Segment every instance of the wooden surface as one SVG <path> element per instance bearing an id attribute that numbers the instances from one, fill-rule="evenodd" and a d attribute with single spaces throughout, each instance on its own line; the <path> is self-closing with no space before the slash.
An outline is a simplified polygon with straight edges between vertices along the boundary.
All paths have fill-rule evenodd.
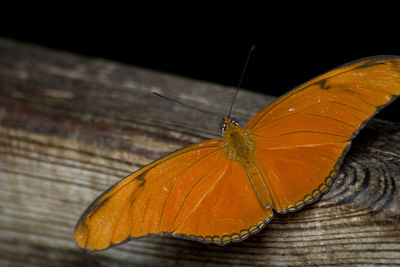
<path id="1" fill-rule="evenodd" d="M 275 216 L 264 230 L 242 242 L 223 247 L 164 237 L 151 237 L 135 240 L 102 252 L 89 253 L 79 250 L 73 239 L 73 229 L 80 215 L 95 197 L 117 181 L 153 160 L 188 144 L 219 136 L 219 120 L 150 95 L 152 91 L 176 97 L 189 104 L 226 114 L 233 93 L 231 88 L 123 65 L 98 59 L 90 59 L 0 39 L 0 266 L 61 266 L 186 265 L 194 266 L 199 265 L 297 265 L 400 264 L 400 124 L 373 119 L 356 140 L 331 191 L 314 204 L 296 213 Z M 243 124 L 273 98 L 241 90 L 233 111 Z"/>

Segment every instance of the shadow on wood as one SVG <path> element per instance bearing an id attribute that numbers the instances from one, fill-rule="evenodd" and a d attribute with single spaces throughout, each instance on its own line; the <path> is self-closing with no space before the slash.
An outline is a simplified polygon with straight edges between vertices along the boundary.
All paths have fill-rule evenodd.
<path id="1" fill-rule="evenodd" d="M 86 58 L 25 45 L 8 40 L 0 40 L 0 177 L 2 186 L 0 219 L 0 265 L 118 266 L 127 264 L 144 265 L 296 265 L 400 264 L 400 124 L 373 119 L 355 140 L 342 168 L 340 176 L 335 180 L 331 190 L 317 202 L 296 213 L 275 216 L 264 230 L 242 242 L 222 247 L 166 237 L 141 238 L 103 252 L 89 253 L 81 251 L 73 241 L 74 226 L 80 215 L 96 196 L 120 179 L 153 160 L 186 145 L 218 136 L 219 118 L 208 117 L 153 96 L 152 91 L 176 97 L 192 105 L 226 114 L 231 100 L 231 88 L 95 59 Z M 234 109 L 235 116 L 241 119 L 243 126 L 248 119 L 272 100 L 267 96 L 241 91 Z"/>

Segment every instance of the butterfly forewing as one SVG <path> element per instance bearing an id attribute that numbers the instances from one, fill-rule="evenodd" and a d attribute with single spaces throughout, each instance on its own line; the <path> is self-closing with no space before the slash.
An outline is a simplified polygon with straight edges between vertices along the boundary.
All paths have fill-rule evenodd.
<path id="1" fill-rule="evenodd" d="M 353 138 L 371 117 L 382 107 L 394 99 L 396 95 L 400 94 L 400 61 L 399 57 L 383 58 L 376 57 L 361 61 L 336 69 L 310 81 L 279 98 L 258 114 L 246 125 L 245 129 L 256 141 L 256 158 L 257 164 L 262 171 L 271 193 L 274 209 L 279 212 L 293 211 L 298 209 L 318 198 L 320 194 L 326 190 L 332 180 L 337 174 L 339 168 Z"/>
<path id="2" fill-rule="evenodd" d="M 151 164 L 126 178 L 107 191 L 91 204 L 78 223 L 75 233 L 75 239 L 80 246 L 89 250 L 102 250 L 131 238 L 160 233 L 191 239 L 207 243 L 223 244 L 244 239 L 250 234 L 257 232 L 262 228 L 272 215 L 272 209 L 266 209 L 260 204 L 243 168 L 236 162 L 230 161 L 223 149 L 223 140 L 215 140 L 202 143 L 177 151 L 162 159 Z"/>

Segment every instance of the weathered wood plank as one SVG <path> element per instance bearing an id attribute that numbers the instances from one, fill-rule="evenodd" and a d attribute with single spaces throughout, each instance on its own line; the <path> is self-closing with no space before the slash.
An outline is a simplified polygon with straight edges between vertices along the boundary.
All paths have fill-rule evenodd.
<path id="1" fill-rule="evenodd" d="M 83 266 L 152 265 L 297 265 L 400 264 L 400 124 L 372 120 L 356 140 L 331 191 L 314 204 L 297 213 L 276 216 L 262 232 L 240 243 L 222 247 L 166 237 L 151 237 L 135 240 L 103 252 L 93 253 L 82 252 L 73 242 L 73 229 L 81 213 L 96 196 L 121 178 L 159 157 L 188 144 L 218 136 L 219 118 L 213 118 L 154 97 L 151 91 L 175 96 L 190 104 L 225 114 L 230 102 L 232 92 L 230 88 L 101 60 L 87 58 L 26 45 L 7 40 L 0 41 L 0 265 L 27 266 Z M 273 99 L 259 94 L 241 91 L 234 112 L 243 124 L 260 109 Z"/>

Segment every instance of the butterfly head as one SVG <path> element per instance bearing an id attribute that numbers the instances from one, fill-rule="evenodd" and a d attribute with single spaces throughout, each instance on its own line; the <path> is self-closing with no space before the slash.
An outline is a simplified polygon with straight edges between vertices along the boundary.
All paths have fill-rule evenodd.
<path id="1" fill-rule="evenodd" d="M 227 129 L 229 128 L 236 127 L 234 128 L 238 127 L 240 128 L 238 119 L 234 118 L 227 117 L 223 119 L 223 120 L 220 124 L 220 129 L 223 134 L 224 134 Z"/>

